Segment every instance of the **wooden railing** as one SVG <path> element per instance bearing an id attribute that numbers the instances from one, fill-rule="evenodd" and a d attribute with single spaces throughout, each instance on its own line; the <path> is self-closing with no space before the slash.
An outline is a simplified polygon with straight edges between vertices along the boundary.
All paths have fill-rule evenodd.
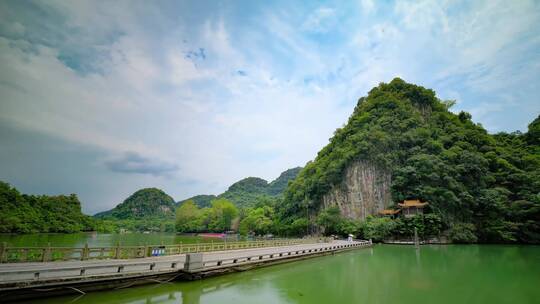
<path id="1" fill-rule="evenodd" d="M 187 253 L 219 251 L 281 246 L 293 245 L 322 242 L 326 240 L 320 239 L 277 239 L 275 240 L 232 242 L 220 242 L 202 243 L 162 245 L 126 246 L 113 246 L 91 247 L 87 244 L 83 247 L 10 247 L 5 243 L 0 244 L 0 263 L 31 262 L 65 261 L 72 260 L 113 259 L 128 259 L 181 254 Z"/>

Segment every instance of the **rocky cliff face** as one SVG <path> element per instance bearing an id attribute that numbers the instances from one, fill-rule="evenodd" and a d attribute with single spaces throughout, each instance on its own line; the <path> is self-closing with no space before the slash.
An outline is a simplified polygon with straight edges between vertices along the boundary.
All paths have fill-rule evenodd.
<path id="1" fill-rule="evenodd" d="M 344 174 L 342 182 L 333 188 L 330 192 L 323 196 L 323 207 L 326 208 L 334 206 L 339 206 L 342 216 L 354 219 L 364 219 L 369 215 L 374 215 L 379 211 L 389 206 L 392 202 L 390 190 L 391 182 L 391 173 L 368 161 L 356 161 L 347 167 Z"/>

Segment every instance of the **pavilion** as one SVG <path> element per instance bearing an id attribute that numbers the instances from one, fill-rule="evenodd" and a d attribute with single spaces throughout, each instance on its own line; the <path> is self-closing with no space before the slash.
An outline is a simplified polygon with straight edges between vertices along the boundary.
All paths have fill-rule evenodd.
<path id="1" fill-rule="evenodd" d="M 425 202 L 423 204 L 420 200 L 416 199 L 417 200 L 404 200 L 403 203 L 399 203 L 397 204 L 401 207 L 402 213 L 405 217 L 411 217 L 419 214 L 423 214 L 423 208 L 429 203 Z"/>

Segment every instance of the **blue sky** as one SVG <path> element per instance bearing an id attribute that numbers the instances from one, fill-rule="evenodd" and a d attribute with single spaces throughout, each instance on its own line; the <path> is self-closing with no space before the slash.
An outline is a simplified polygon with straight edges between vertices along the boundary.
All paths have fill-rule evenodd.
<path id="1" fill-rule="evenodd" d="M 0 178 L 27 193 L 47 194 L 78 193 L 87 214 L 109 209 L 141 187 L 160 187 L 177 200 L 201 193 L 218 194 L 233 182 L 246 176 L 257 176 L 271 180 L 287 168 L 306 164 L 325 145 L 335 129 L 343 125 L 359 98 L 380 82 L 386 82 L 395 77 L 434 89 L 440 98 L 458 100 L 452 111 L 464 110 L 491 132 L 524 130 L 540 111 L 540 3 L 536 1 L 417 1 L 381 2 L 364 1 L 190 1 L 0 1 Z"/>

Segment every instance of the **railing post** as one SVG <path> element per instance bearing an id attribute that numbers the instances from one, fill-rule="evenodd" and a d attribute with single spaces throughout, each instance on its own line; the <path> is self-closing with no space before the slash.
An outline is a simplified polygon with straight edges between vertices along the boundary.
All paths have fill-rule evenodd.
<path id="1" fill-rule="evenodd" d="M 189 253 L 186 255 L 186 259 L 184 265 L 184 270 L 189 271 L 193 271 L 198 270 L 204 267 L 203 260 L 203 254 L 201 253 Z"/>
<path id="2" fill-rule="evenodd" d="M 81 256 L 81 260 L 87 260 L 89 255 L 89 252 L 88 243 L 85 243 L 85 247 L 83 249 Z"/>
<path id="3" fill-rule="evenodd" d="M 51 246 L 50 241 L 47 245 L 47 246 L 44 250 L 42 260 L 43 262 L 47 262 L 51 257 L 50 258 L 51 254 Z"/>
<path id="4" fill-rule="evenodd" d="M 2 242 L 0 245 L 0 263 L 4 263 L 4 262 L 6 258 L 7 244 L 6 242 Z"/>
<path id="5" fill-rule="evenodd" d="M 117 244 L 115 252 L 115 259 L 119 259 L 120 257 L 120 250 L 121 250 L 120 246 L 120 242 L 117 242 Z"/>
<path id="6" fill-rule="evenodd" d="M 28 250 L 29 250 L 28 248 L 24 248 L 23 251 L 22 257 L 21 261 L 24 262 L 26 262 L 28 257 Z"/>

